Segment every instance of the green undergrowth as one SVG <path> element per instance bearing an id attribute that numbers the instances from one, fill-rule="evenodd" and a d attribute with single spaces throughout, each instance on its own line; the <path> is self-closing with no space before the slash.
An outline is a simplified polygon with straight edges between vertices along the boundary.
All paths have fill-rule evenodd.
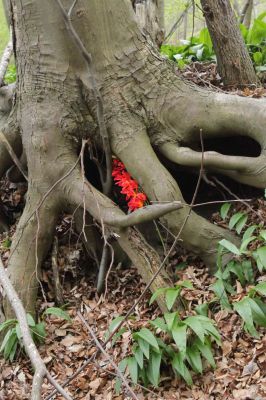
<path id="1" fill-rule="evenodd" d="M 171 45 L 162 45 L 161 49 L 161 53 L 165 55 L 170 59 L 176 61 L 179 68 L 181 69 L 191 62 L 200 61 L 198 62 L 211 61 L 216 62 L 216 56 L 213 47 L 211 38 L 208 29 L 204 27 L 196 37 L 196 35 L 190 38 L 190 40 L 181 40 L 179 45 L 175 46 Z M 244 25 L 240 25 L 241 32 L 257 73 L 266 71 L 266 11 L 257 17 L 253 22 L 252 26 L 248 30 Z"/>

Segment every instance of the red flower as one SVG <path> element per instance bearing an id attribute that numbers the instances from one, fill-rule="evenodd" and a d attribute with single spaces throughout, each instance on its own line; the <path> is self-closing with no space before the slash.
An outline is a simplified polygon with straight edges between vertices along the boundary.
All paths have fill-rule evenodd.
<path id="1" fill-rule="evenodd" d="M 113 168 L 112 175 L 114 180 L 116 184 L 122 188 L 121 193 L 125 195 L 128 202 L 128 206 L 131 211 L 142 207 L 147 199 L 147 196 L 143 193 L 138 191 L 139 187 L 138 182 L 131 178 L 130 174 L 126 171 L 125 166 L 122 162 L 117 159 L 113 159 Z"/>

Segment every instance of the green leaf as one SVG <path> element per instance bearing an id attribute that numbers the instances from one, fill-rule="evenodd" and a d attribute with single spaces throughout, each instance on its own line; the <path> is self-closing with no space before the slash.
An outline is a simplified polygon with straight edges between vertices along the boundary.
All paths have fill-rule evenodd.
<path id="1" fill-rule="evenodd" d="M 257 252 L 258 256 L 264 268 L 266 269 L 266 246 L 263 246 L 259 248 L 258 247 Z"/>
<path id="2" fill-rule="evenodd" d="M 217 297 L 223 308 L 231 310 L 231 306 L 229 302 L 223 280 L 221 279 L 217 279 L 211 286 L 210 284 L 210 289 L 214 292 Z"/>
<path id="3" fill-rule="evenodd" d="M 174 289 L 168 289 L 166 290 L 165 299 L 167 307 L 169 311 L 171 310 L 176 300 L 180 293 L 180 287 L 178 287 Z"/>
<path id="4" fill-rule="evenodd" d="M 27 313 L 27 322 L 29 326 L 30 327 L 34 327 L 36 324 L 34 319 L 31 315 Z"/>
<path id="5" fill-rule="evenodd" d="M 229 229 L 233 229 L 234 227 L 240 220 L 245 214 L 240 212 L 239 212 L 237 213 L 236 213 L 231 217 L 228 225 L 229 227 Z"/>
<path id="6" fill-rule="evenodd" d="M 7 320 L 4 322 L 0 324 L 0 332 L 15 325 L 17 322 L 17 320 L 15 319 L 10 319 L 8 320 Z"/>
<path id="7" fill-rule="evenodd" d="M 222 246 L 227 250 L 232 253 L 236 255 L 240 255 L 241 254 L 239 250 L 234 244 L 229 241 L 225 239 L 223 239 L 218 243 Z"/>
<path id="8" fill-rule="evenodd" d="M 227 216 L 230 209 L 231 205 L 230 203 L 225 203 L 221 206 L 220 213 L 221 217 L 224 221 L 225 220 Z"/>
<path id="9" fill-rule="evenodd" d="M 189 316 L 191 317 L 187 317 L 184 321 L 183 319 L 184 324 L 185 324 L 191 328 L 194 332 L 200 339 L 203 343 L 204 342 L 205 330 L 203 327 L 199 318 L 199 316 Z"/>
<path id="10" fill-rule="evenodd" d="M 128 369 L 132 380 L 134 384 L 137 384 L 138 382 L 138 364 L 136 359 L 134 358 L 136 357 L 128 357 L 127 362 Z"/>
<path id="11" fill-rule="evenodd" d="M 61 309 L 62 308 L 54 307 L 50 307 L 45 310 L 43 314 L 46 315 L 53 315 L 64 320 L 71 322 L 71 319 L 67 312 Z"/>
<path id="12" fill-rule="evenodd" d="M 156 387 L 159 385 L 160 375 L 161 355 L 160 353 L 155 353 L 157 352 L 152 351 L 148 367 L 147 374 L 148 377 L 151 383 Z"/>
<path id="13" fill-rule="evenodd" d="M 242 286 L 244 285 L 246 280 L 245 277 L 244 273 L 242 269 L 242 265 L 238 262 L 232 261 L 231 262 L 230 261 L 225 269 L 225 271 L 228 271 L 232 273 L 237 277 L 240 282 Z"/>
<path id="14" fill-rule="evenodd" d="M 262 282 L 256 285 L 254 288 L 255 289 L 257 293 L 261 294 L 262 296 L 266 296 L 266 281 Z"/>
<path id="15" fill-rule="evenodd" d="M 19 323 L 17 323 L 15 327 L 16 331 L 16 333 L 18 340 L 21 340 L 22 338 L 22 334 Z"/>
<path id="16" fill-rule="evenodd" d="M 181 282 L 180 281 L 179 286 L 190 289 L 193 289 L 193 285 L 191 281 L 187 280 L 185 280 Z"/>
<path id="17" fill-rule="evenodd" d="M 196 373 L 200 373 L 201 374 L 203 370 L 202 365 L 201 354 L 196 345 L 192 345 L 194 346 L 188 348 L 187 351 L 187 355 L 188 361 L 190 364 L 192 368 Z"/>
<path id="18" fill-rule="evenodd" d="M 164 332 L 166 332 L 168 330 L 167 326 L 162 318 L 156 318 L 155 320 L 151 321 L 150 320 L 150 324 L 156 328 L 158 328 Z"/>
<path id="19" fill-rule="evenodd" d="M 254 282 L 254 274 L 252 264 L 250 260 L 245 260 L 241 263 L 244 274 L 247 281 L 247 282 L 252 283 Z"/>
<path id="20" fill-rule="evenodd" d="M 208 313 L 208 309 L 209 309 L 208 303 L 204 303 L 202 304 L 201 304 L 195 307 L 195 310 L 198 315 L 202 315 L 207 317 Z"/>
<path id="21" fill-rule="evenodd" d="M 216 365 L 215 363 L 211 349 L 211 342 L 207 340 L 203 343 L 197 338 L 194 342 L 195 345 L 199 350 L 203 356 L 209 363 L 214 369 Z"/>
<path id="22" fill-rule="evenodd" d="M 144 340 L 140 338 L 138 338 L 138 342 L 139 346 L 141 349 L 146 358 L 149 359 L 150 346 L 149 343 Z"/>
<path id="23" fill-rule="evenodd" d="M 172 312 L 174 313 L 165 313 L 164 316 L 165 320 L 167 324 L 168 329 L 171 331 L 174 323 L 175 323 L 176 320 L 177 322 L 178 316 L 177 312 Z"/>
<path id="24" fill-rule="evenodd" d="M 256 302 L 251 298 L 249 298 L 249 302 L 251 307 L 252 313 L 253 318 L 255 323 L 257 323 L 259 326 L 266 327 L 266 315 Z"/>
<path id="25" fill-rule="evenodd" d="M 16 342 L 17 343 L 18 341 L 15 328 L 11 328 L 13 329 L 9 332 L 11 332 L 3 350 L 4 350 L 3 354 L 5 359 L 8 359 L 12 353 L 13 345 L 14 347 Z"/>
<path id="26" fill-rule="evenodd" d="M 10 352 L 9 356 L 9 360 L 12 362 L 13 362 L 17 349 L 18 345 L 18 341 L 15 341 L 13 346 Z"/>
<path id="27" fill-rule="evenodd" d="M 266 230 L 261 230 L 260 233 L 260 235 L 265 242 L 266 240 Z"/>
<path id="28" fill-rule="evenodd" d="M 257 52 L 253 53 L 253 59 L 256 65 L 261 65 L 263 62 L 263 56 L 262 52 Z"/>
<path id="29" fill-rule="evenodd" d="M 0 348 L 0 353 L 3 352 L 4 349 L 9 339 L 12 334 L 14 328 L 10 329 L 9 329 L 5 335 Z"/>
<path id="30" fill-rule="evenodd" d="M 174 340 L 181 354 L 184 356 L 186 352 L 187 332 L 187 326 L 183 323 L 181 322 L 177 324 L 174 324 L 171 332 Z"/>
<path id="31" fill-rule="evenodd" d="M 245 225 L 247 221 L 248 217 L 247 215 L 243 215 L 237 223 L 235 228 L 238 234 L 240 234 Z"/>
<path id="32" fill-rule="evenodd" d="M 124 317 L 123 316 L 119 316 L 115 318 L 111 321 L 111 322 L 106 333 L 105 334 L 105 340 L 107 340 L 110 336 L 116 329 L 124 319 Z"/>
<path id="33" fill-rule="evenodd" d="M 134 355 L 140 368 L 142 369 L 143 367 L 143 353 L 140 347 L 137 347 L 135 351 L 134 350 Z"/>
<path id="34" fill-rule="evenodd" d="M 46 336 L 45 325 L 43 322 L 36 324 L 36 326 L 32 328 L 32 329 L 34 333 L 34 339 L 38 339 L 36 340 L 40 342 L 40 343 L 44 342 Z"/>
<path id="35" fill-rule="evenodd" d="M 157 298 L 157 297 L 165 293 L 165 291 L 169 288 L 160 288 L 156 290 L 151 297 L 149 304 L 150 306 Z"/>
<path id="36" fill-rule="evenodd" d="M 142 339 L 148 343 L 157 350 L 159 351 L 159 347 L 156 339 L 152 332 L 148 329 L 147 328 L 143 328 L 135 334 Z"/>
<path id="37" fill-rule="evenodd" d="M 186 366 L 180 353 L 176 354 L 172 361 L 172 365 L 173 367 L 178 373 L 186 382 L 188 385 L 192 386 L 193 383 L 192 380 L 190 373 Z"/>
<path id="38" fill-rule="evenodd" d="M 247 330 L 251 335 L 252 336 L 259 338 L 258 332 L 256 330 L 254 326 L 252 312 L 250 303 L 248 297 L 244 297 L 241 301 L 233 303 L 233 307 L 236 312 L 240 315 L 244 322 L 245 326 Z"/>
<path id="39" fill-rule="evenodd" d="M 243 236 L 243 241 L 251 237 L 254 231 L 256 230 L 257 226 L 258 225 L 253 225 L 248 228 L 247 229 L 244 233 Z"/>
<path id="40" fill-rule="evenodd" d="M 249 244 L 251 242 L 257 238 L 256 236 L 252 236 L 247 238 L 241 242 L 240 251 L 242 253 L 246 251 L 247 247 Z"/>

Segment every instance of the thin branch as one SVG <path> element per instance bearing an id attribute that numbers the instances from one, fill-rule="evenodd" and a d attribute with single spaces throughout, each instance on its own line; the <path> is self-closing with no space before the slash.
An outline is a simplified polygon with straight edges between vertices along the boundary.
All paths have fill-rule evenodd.
<path id="1" fill-rule="evenodd" d="M 92 62 L 92 58 L 85 47 L 75 29 L 72 23 L 71 16 L 73 10 L 78 0 L 74 0 L 74 1 L 67 14 L 60 0 L 56 0 L 59 6 L 61 11 L 64 18 L 65 23 L 71 35 L 73 40 L 80 51 L 87 65 L 88 69 L 88 75 L 94 96 L 95 98 L 98 124 L 101 137 L 102 138 L 106 164 L 106 175 L 104 181 L 102 182 L 104 194 L 109 195 L 111 191 L 112 185 L 112 155 L 109 137 L 106 126 L 104 116 L 104 110 L 102 97 L 97 85 L 93 72 Z"/>
<path id="2" fill-rule="evenodd" d="M 9 142 L 6 138 L 4 134 L 0 130 L 0 140 L 5 146 L 11 158 L 15 164 L 26 180 L 27 182 L 28 180 L 27 174 L 22 165 L 20 161 L 16 155 Z"/>
<path id="3" fill-rule="evenodd" d="M 3 84 L 4 78 L 6 73 L 11 56 L 13 52 L 12 30 L 10 27 L 10 38 L 8 43 L 3 53 L 0 63 L 0 88 Z"/>
<path id="4" fill-rule="evenodd" d="M 80 312 L 77 312 L 77 314 L 80 319 L 86 327 L 87 328 L 95 343 L 99 350 L 106 358 L 110 363 L 115 370 L 117 374 L 124 384 L 127 389 L 129 393 L 131 398 L 138 400 L 138 398 L 132 390 L 124 376 L 119 369 L 107 352 L 105 350 L 99 341 L 91 328 Z"/>
<path id="5" fill-rule="evenodd" d="M 50 374 L 47 370 L 45 364 L 42 359 L 32 338 L 27 321 L 26 313 L 21 301 L 11 283 L 7 273 L 5 270 L 1 257 L 0 258 L 0 282 L 13 309 L 15 313 L 20 326 L 22 337 L 23 343 L 27 354 L 35 371 L 34 373 L 32 389 L 31 396 L 31 400 L 41 400 L 41 387 L 45 376 L 47 377 L 48 381 L 56 387 L 56 391 L 60 393 L 66 400 L 73 400 L 58 383 L 52 378 Z"/>
<path id="6" fill-rule="evenodd" d="M 55 235 L 51 258 L 53 275 L 54 281 L 55 298 L 58 305 L 62 305 L 64 303 L 63 292 L 62 287 L 60 281 L 59 272 L 58 259 L 57 261 L 58 255 L 58 239 Z"/>
<path id="7" fill-rule="evenodd" d="M 185 9 L 178 17 L 177 21 L 174 23 L 169 32 L 166 36 L 164 42 L 165 42 L 171 37 L 178 27 L 182 21 L 185 15 L 188 11 L 191 5 L 191 1 L 190 1 L 186 4 Z"/>

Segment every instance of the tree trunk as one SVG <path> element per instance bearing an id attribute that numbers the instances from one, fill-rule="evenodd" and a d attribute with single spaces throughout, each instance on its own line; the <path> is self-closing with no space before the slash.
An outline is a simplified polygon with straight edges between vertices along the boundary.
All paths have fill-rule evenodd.
<path id="1" fill-rule="evenodd" d="M 258 142 L 262 150 L 258 157 L 225 156 L 211 151 L 204 153 L 204 169 L 224 174 L 238 181 L 262 188 L 266 187 L 266 141 L 264 129 L 266 125 L 265 102 L 210 92 L 199 88 L 178 77 L 173 65 L 161 57 L 139 29 L 133 10 L 128 0 L 78 0 L 70 18 L 85 48 L 81 51 L 66 25 L 57 1 L 51 0 L 11 0 L 17 73 L 16 95 L 13 102 L 7 102 L 12 112 L 0 110 L 2 130 L 18 157 L 26 157 L 28 176 L 28 190 L 25 208 L 13 239 L 8 267 L 9 275 L 27 310 L 33 313 L 41 265 L 49 250 L 58 215 L 63 211 L 71 211 L 81 206 L 103 228 L 102 233 L 117 237 L 120 245 L 139 269 L 146 283 L 160 266 L 160 258 L 133 225 L 159 217 L 174 235 L 178 235 L 189 210 L 184 201 L 177 182 L 158 158 L 159 153 L 177 164 L 200 170 L 202 163 L 202 151 L 195 151 L 195 145 L 200 143 L 200 129 L 204 139 L 232 135 L 247 135 Z M 84 139 L 103 151 L 104 147 L 99 126 L 99 102 L 103 107 L 103 120 L 106 125 L 112 153 L 124 162 L 128 171 L 139 183 L 153 205 L 126 215 L 105 195 L 98 190 L 84 177 L 78 154 Z M 184 247 L 198 255 L 211 267 L 215 267 L 217 244 L 223 237 L 236 242 L 232 234 L 192 212 L 180 235 Z M 1 177 L 13 162 L 4 146 L 0 142 L 0 171 Z M 160 274 L 151 289 L 169 285 L 169 278 L 164 274 Z M 12 88 L 0 88 L 0 98 L 11 96 Z M 67 10 L 74 3 L 70 0 L 63 3 Z M 99 93 L 96 97 L 93 87 L 96 81 Z M 6 316 L 10 316 L 10 309 L 5 306 Z M 92 57 L 93 71 L 89 68 Z"/>
<path id="2" fill-rule="evenodd" d="M 258 80 L 252 62 L 242 36 L 234 13 L 230 4 L 229 0 L 201 0 L 203 11 L 206 21 L 212 40 L 217 59 L 218 69 L 223 81 L 226 86 L 239 86 L 258 85 Z"/>
<path id="3" fill-rule="evenodd" d="M 135 10 L 137 19 L 140 27 L 149 34 L 153 42 L 159 47 L 160 47 L 163 42 L 164 38 L 164 0 L 133 0 L 133 6 Z"/>
<path id="4" fill-rule="evenodd" d="M 248 30 L 250 27 L 252 17 L 253 5 L 253 0 L 248 0 L 245 4 L 245 5 L 241 14 L 240 21 L 241 23 L 245 25 Z"/>

